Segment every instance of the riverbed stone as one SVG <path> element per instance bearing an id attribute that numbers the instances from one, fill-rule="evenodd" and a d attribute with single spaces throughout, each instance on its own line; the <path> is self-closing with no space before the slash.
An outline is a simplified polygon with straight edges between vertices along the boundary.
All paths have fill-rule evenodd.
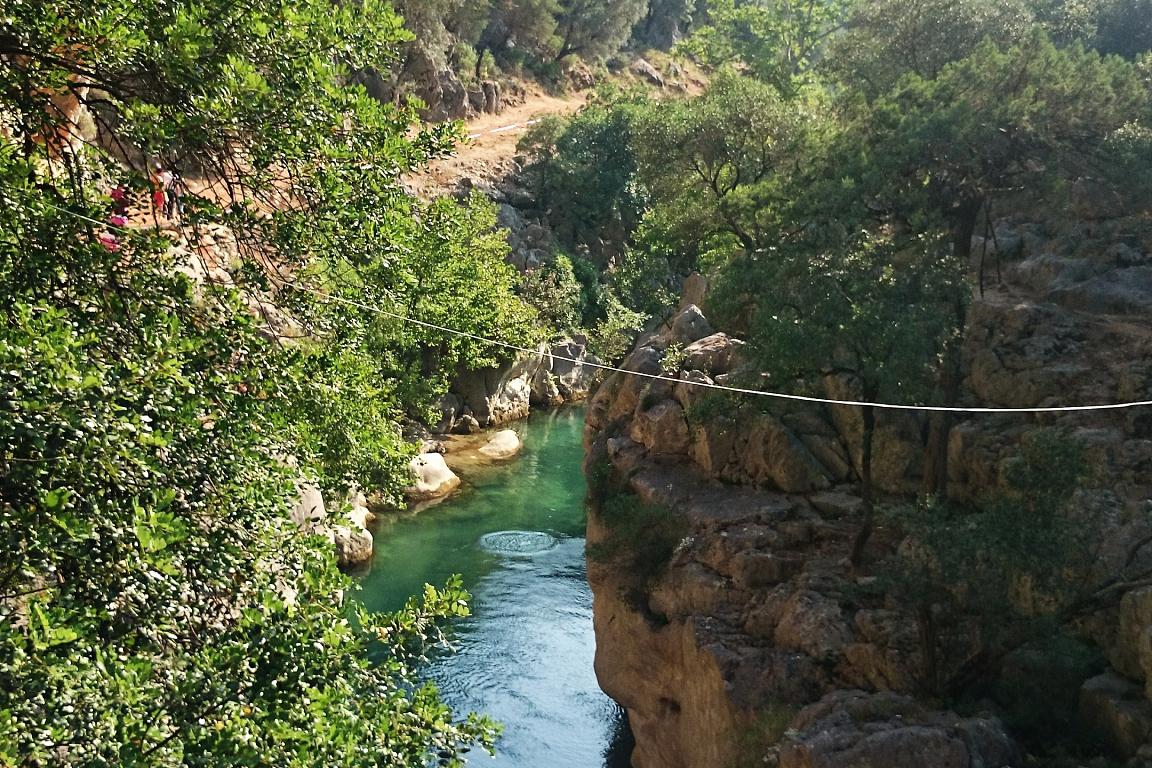
<path id="1" fill-rule="evenodd" d="M 480 453 L 493 459 L 500 460 L 511 458 L 520 452 L 522 444 L 518 434 L 512 430 L 502 430 L 493 434 L 487 442 L 479 449 Z"/>
<path id="2" fill-rule="evenodd" d="M 413 483 L 404 491 L 411 501 L 426 501 L 446 496 L 459 486 L 460 480 L 447 465 L 442 454 L 437 453 L 423 453 L 413 458 L 409 465 Z"/>

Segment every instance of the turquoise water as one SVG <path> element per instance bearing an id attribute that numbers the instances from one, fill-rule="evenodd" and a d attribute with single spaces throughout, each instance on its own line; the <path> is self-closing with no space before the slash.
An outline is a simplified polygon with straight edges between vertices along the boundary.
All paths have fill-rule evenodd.
<path id="1" fill-rule="evenodd" d="M 458 652 L 434 658 L 426 672 L 457 712 L 479 711 L 498 719 L 506 727 L 495 759 L 476 753 L 469 765 L 509 768 L 601 768 L 627 765 L 628 738 L 616 705 L 599 690 L 593 672 L 594 643 L 591 600 L 584 567 L 585 486 L 581 471 L 583 410 L 565 409 L 535 415 L 515 427 L 525 444 L 521 456 L 505 464 L 474 471 L 464 478 L 461 492 L 443 503 L 414 515 L 389 521 L 376 532 L 374 561 L 358 596 L 372 610 L 394 610 L 426 583 L 441 584 L 453 573 L 460 573 L 473 596 L 471 617 L 456 623 L 453 639 Z"/>

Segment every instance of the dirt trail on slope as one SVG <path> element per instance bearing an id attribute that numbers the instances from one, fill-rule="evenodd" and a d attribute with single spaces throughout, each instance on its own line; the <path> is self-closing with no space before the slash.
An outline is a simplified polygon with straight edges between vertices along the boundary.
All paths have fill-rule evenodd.
<path id="1" fill-rule="evenodd" d="M 530 91 L 524 104 L 509 108 L 496 115 L 484 115 L 465 123 L 466 140 L 459 145 L 454 155 L 434 162 L 425 170 L 405 178 L 406 185 L 419 197 L 426 198 L 451 194 L 460 178 L 469 177 L 489 180 L 503 175 L 510 170 L 517 143 L 526 131 L 540 119 L 548 116 L 570 114 L 585 106 L 589 91 L 557 97 L 536 91 Z"/>

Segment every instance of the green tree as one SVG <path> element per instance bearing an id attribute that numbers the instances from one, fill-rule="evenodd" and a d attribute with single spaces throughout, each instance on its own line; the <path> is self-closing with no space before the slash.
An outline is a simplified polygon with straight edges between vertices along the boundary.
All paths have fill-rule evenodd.
<path id="1" fill-rule="evenodd" d="M 633 27 L 646 12 L 646 0 L 559 0 L 561 12 L 557 19 L 557 34 L 560 44 L 555 56 L 556 61 L 575 55 L 588 59 L 604 58 L 617 52 L 629 38 Z"/>
<path id="2" fill-rule="evenodd" d="M 833 244 L 827 234 L 814 233 L 782 244 L 770 252 L 755 252 L 725 265 L 713 304 L 724 309 L 717 317 L 746 328 L 749 347 L 758 370 L 766 374 L 765 386 L 782 391 L 803 390 L 821 393 L 829 376 L 845 381 L 856 399 L 865 402 L 923 403 L 934 390 L 941 351 L 959 332 L 953 307 L 966 294 L 964 272 L 942 254 L 946 249 L 940 238 L 903 238 L 858 231 Z M 872 530 L 874 515 L 873 447 L 877 408 L 863 404 L 858 452 L 864 524 L 854 547 L 853 564 L 859 564 Z"/>
<path id="3" fill-rule="evenodd" d="M 627 95 L 606 92 L 571 119 L 549 119 L 534 127 L 519 143 L 518 149 L 528 155 L 540 205 L 550 211 L 549 222 L 563 243 L 573 252 L 594 247 L 597 240 L 605 238 L 626 239 L 637 226 L 644 209 L 644 191 L 636 182 L 636 151 L 643 144 L 632 137 L 634 117 L 640 106 Z"/>
<path id="4" fill-rule="evenodd" d="M 741 62 L 752 75 L 774 86 L 784 95 L 794 95 L 802 84 L 809 82 L 812 68 L 826 42 L 839 28 L 844 14 L 843 2 L 836 0 L 707 0 L 707 22 L 680 45 L 680 49 L 713 68 Z"/>
<path id="5" fill-rule="evenodd" d="M 521 294 L 527 302 L 537 309 L 550 326 L 562 330 L 570 331 L 579 327 L 583 316 L 582 288 L 576 277 L 572 261 L 564 254 L 555 254 L 550 261 L 526 274 L 523 279 Z"/>
<path id="6" fill-rule="evenodd" d="M 653 253 L 662 248 L 661 256 L 716 254 L 714 260 L 721 261 L 738 251 L 749 253 L 767 246 L 775 236 L 781 204 L 788 199 L 787 185 L 807 151 L 806 145 L 820 130 L 823 112 L 818 101 L 789 103 L 771 86 L 726 72 L 720 74 L 701 97 L 659 106 L 640 113 L 634 125 L 638 176 L 653 200 L 639 236 Z"/>
<path id="7" fill-rule="evenodd" d="M 500 61 L 515 52 L 523 52 L 541 59 L 554 57 L 560 43 L 556 35 L 558 15 L 562 12 L 558 0 L 496 0 L 487 26 L 481 39 L 479 48 L 482 57 L 484 51 L 489 51 Z"/>
<path id="8" fill-rule="evenodd" d="M 938 76 L 946 65 L 969 57 L 986 38 L 1003 47 L 1019 41 L 1036 22 L 1026 0 L 996 1 L 992 0 L 861 0 L 852 4 L 842 31 L 831 39 L 822 67 L 846 87 L 875 97 L 892 89 L 904 75 L 911 74 L 930 79 Z"/>
<path id="9" fill-rule="evenodd" d="M 1053 194 L 1061 184 L 1081 176 L 1105 173 L 1108 138 L 1130 121 L 1148 114 L 1149 94 L 1134 66 L 1115 57 L 1104 57 L 1077 44 L 1060 50 L 1039 30 L 1012 47 L 1001 49 L 988 39 L 968 57 L 945 66 L 934 79 L 907 74 L 896 89 L 870 103 L 861 102 L 841 139 L 837 165 L 853 181 L 848 188 L 867 201 L 878 217 L 917 232 L 947 231 L 955 263 L 966 270 L 972 259 L 972 239 L 983 216 L 988 221 L 997 196 L 1007 193 Z M 942 491 L 946 474 L 946 442 L 951 417 L 941 414 L 934 416 L 924 489 Z M 946 362 L 941 371 L 942 404 L 954 404 L 960 388 L 959 349 L 954 344 L 945 351 Z M 963 328 L 963 307 L 954 308 Z"/>
<path id="10" fill-rule="evenodd" d="M 430 687 L 416 683 L 414 661 L 442 618 L 466 611 L 458 581 L 391 616 L 350 615 L 329 543 L 302 534 L 288 519 L 296 480 L 313 476 L 330 492 L 353 482 L 389 497 L 406 481 L 398 422 L 423 402 L 426 377 L 410 362 L 431 347 L 445 364 L 485 361 L 492 350 L 380 314 L 375 309 L 513 338 L 534 316 L 513 294 L 516 278 L 503 264 L 490 210 L 447 203 L 416 205 L 404 195 L 398 177 L 451 146 L 453 129 L 414 130 L 411 109 L 381 105 L 349 82 L 351 71 L 387 68 L 406 36 L 388 5 L 300 0 L 280 5 L 154 0 L 130 5 L 44 3 L 12 5 L 0 23 L 0 106 L 6 125 L 0 147 L 0 378 L 0 763 L 54 765 L 425 765 L 433 754 L 454 758 L 469 743 L 491 744 L 492 724 L 475 718 L 457 722 Z M 183 171 L 190 188 L 181 220 L 157 228 L 157 215 L 133 207 L 128 227 L 109 223 L 108 188 L 123 184 L 139 199 L 154 158 Z M 235 239 L 229 280 L 192 281 L 187 258 L 227 232 Z M 280 305 L 302 332 L 287 334 L 251 314 L 256 304 Z"/>

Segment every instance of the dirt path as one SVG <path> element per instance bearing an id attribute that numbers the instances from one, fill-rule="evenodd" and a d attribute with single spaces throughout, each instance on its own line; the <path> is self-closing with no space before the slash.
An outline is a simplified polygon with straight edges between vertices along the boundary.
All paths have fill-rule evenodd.
<path id="1" fill-rule="evenodd" d="M 506 109 L 498 115 L 484 115 L 466 123 L 465 128 L 468 137 L 459 147 L 453 156 L 432 163 L 427 169 L 404 180 L 418 196 L 427 198 L 451 193 L 459 179 L 464 177 L 489 178 L 503 174 L 516 152 L 516 144 L 524 133 L 542 117 L 574 113 L 587 102 L 587 92 L 558 97 L 539 92 L 530 91 L 524 104 Z"/>

